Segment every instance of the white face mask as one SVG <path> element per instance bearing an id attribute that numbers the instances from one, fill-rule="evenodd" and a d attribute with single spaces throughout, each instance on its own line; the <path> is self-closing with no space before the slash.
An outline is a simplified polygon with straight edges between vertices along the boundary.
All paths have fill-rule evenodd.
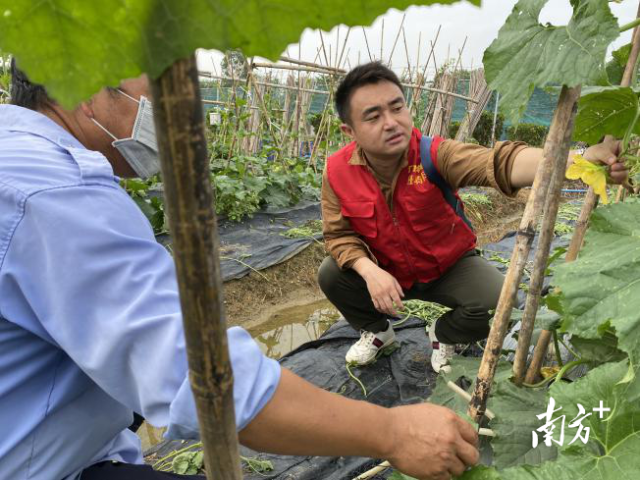
<path id="1" fill-rule="evenodd" d="M 112 144 L 122 155 L 127 161 L 136 173 L 139 178 L 144 179 L 148 178 L 156 174 L 160 171 L 160 162 L 157 145 L 157 141 L 153 119 L 152 103 L 146 97 L 141 96 L 139 101 L 119 89 L 118 92 L 139 104 L 132 132 L 131 138 L 118 139 L 110 132 L 93 118 L 91 120 L 114 140 Z"/>

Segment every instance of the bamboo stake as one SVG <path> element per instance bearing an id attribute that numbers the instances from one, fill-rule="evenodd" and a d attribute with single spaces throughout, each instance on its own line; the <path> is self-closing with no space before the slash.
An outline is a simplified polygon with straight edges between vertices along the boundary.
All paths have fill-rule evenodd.
<path id="1" fill-rule="evenodd" d="M 574 261 L 577 257 L 583 243 L 591 214 L 596 207 L 598 202 L 598 197 L 590 186 L 583 202 L 583 206 L 580 213 L 565 259 L 566 262 Z M 551 336 L 551 332 L 544 330 L 541 334 L 535 347 L 533 357 L 525 378 L 525 382 L 530 383 L 534 383 L 540 369 L 549 346 Z M 626 87 L 630 86 L 633 76 L 640 49 L 640 29 L 636 28 L 633 34 L 633 44 L 631 52 L 622 77 L 621 86 Z M 640 3 L 636 17 L 640 18 Z"/>
<path id="2" fill-rule="evenodd" d="M 384 33 L 385 21 L 383 17 L 382 21 L 381 34 L 380 51 L 380 55 L 379 59 L 382 63 L 383 57 L 383 49 L 384 37 Z"/>
<path id="3" fill-rule="evenodd" d="M 300 149 L 300 137 L 301 117 L 302 109 L 301 105 L 302 99 L 302 95 L 301 91 L 302 85 L 302 77 L 301 72 L 298 72 L 298 90 L 296 104 L 295 129 L 296 134 L 295 139 L 293 143 L 295 146 L 295 153 L 296 157 Z M 302 44 L 300 40 L 299 47 L 298 56 L 299 58 L 298 60 L 301 64 L 301 56 Z M 323 50 L 324 48 L 324 40 L 322 43 Z M 320 32 L 321 38 L 322 40 L 322 32 Z"/>
<path id="4" fill-rule="evenodd" d="M 563 87 L 545 145 L 543 159 L 538 167 L 530 195 L 516 238 L 516 243 L 502 290 L 474 389 L 468 412 L 471 417 L 479 420 L 484 413 L 509 322 L 517 291 L 535 233 L 535 227 L 545 199 L 553 170 L 558 170 L 566 161 L 569 151 L 569 146 L 573 129 L 576 103 L 579 97 L 579 89 Z"/>
<path id="5" fill-rule="evenodd" d="M 405 51 L 405 55 L 407 63 L 407 68 L 408 80 L 409 84 L 414 82 L 413 77 L 411 64 L 408 50 L 408 46 L 406 38 L 405 30 L 403 27 L 402 31 L 404 47 Z M 413 101 L 413 96 L 412 98 L 412 103 Z"/>
<path id="6" fill-rule="evenodd" d="M 535 382 L 541 368 L 551 340 L 552 334 L 549 330 L 543 330 L 540 335 L 534 349 L 533 356 L 525 377 L 525 382 L 531 384 Z M 575 226 L 575 231 L 579 230 L 586 232 L 590 216 L 599 199 L 591 187 L 585 197 L 583 206 Z M 584 236 L 584 232 L 577 238 L 575 232 L 565 258 L 565 262 L 572 262 L 577 258 Z M 574 242 L 574 239 L 579 239 L 579 241 Z"/>
<path id="7" fill-rule="evenodd" d="M 344 58 L 344 62 L 341 61 L 341 66 L 347 67 L 345 69 L 349 71 L 351 70 L 349 59 L 349 56 L 351 47 L 350 46 L 347 50 L 346 55 Z"/>
<path id="8" fill-rule="evenodd" d="M 365 42 L 366 45 L 369 58 L 369 61 L 372 62 L 373 60 L 369 46 L 369 45 L 365 29 L 362 26 L 362 31 L 364 36 Z"/>
<path id="9" fill-rule="evenodd" d="M 346 34 L 343 45 L 341 50 L 340 55 L 336 63 L 336 67 L 337 69 L 341 69 L 342 62 L 345 51 L 351 30 L 351 27 L 349 27 Z M 348 51 L 347 53 L 347 58 L 348 56 Z"/>
<path id="10" fill-rule="evenodd" d="M 394 41 L 390 55 L 389 60 L 387 63 L 389 67 L 392 65 L 392 58 L 400 36 L 401 32 L 403 32 L 403 25 L 406 17 L 406 13 L 404 13 L 401 22 L 400 27 Z"/>
<path id="11" fill-rule="evenodd" d="M 421 54 L 422 38 L 421 40 L 422 34 L 421 30 L 419 33 L 417 48 L 416 67 L 416 74 L 419 70 L 419 65 Z M 436 36 L 436 40 L 439 33 L 439 29 L 438 32 Z M 428 57 L 427 62 L 428 64 L 429 59 Z"/>
<path id="12" fill-rule="evenodd" d="M 319 34 L 320 36 L 322 49 L 325 61 L 325 64 L 327 69 L 331 69 L 329 57 L 328 58 L 326 49 L 325 45 L 324 38 L 322 34 L 322 31 L 319 30 Z M 298 63 L 301 64 L 301 63 L 302 62 Z"/>
<path id="13" fill-rule="evenodd" d="M 441 25 L 439 25 L 436 35 L 433 41 L 430 41 L 431 49 L 426 62 L 420 78 L 420 81 L 423 86 L 426 81 L 426 74 L 429 63 L 433 56 L 434 61 L 434 65 L 436 63 L 435 58 L 435 47 L 439 38 L 441 30 Z M 419 102 L 415 104 L 415 109 L 409 113 L 417 112 L 419 106 Z M 426 87 L 423 87 L 424 90 L 429 91 L 433 91 Z M 418 68 L 419 60 L 419 56 L 418 58 L 416 68 Z M 418 52 L 420 49 L 420 37 L 419 40 L 419 45 Z M 435 93 L 443 93 L 443 91 L 439 91 Z M 437 72 L 437 65 L 436 70 Z"/>
<path id="14" fill-rule="evenodd" d="M 518 334 L 518 341 L 513 368 L 515 384 L 519 386 L 523 383 L 535 320 L 538 308 L 546 270 L 551 244 L 554 237 L 555 224 L 559 206 L 562 186 L 564 182 L 568 151 L 566 156 L 557 159 L 557 165 L 552 177 L 546 199 L 544 216 L 535 257 L 534 264 L 520 330 Z M 580 87 L 576 87 L 576 103 L 580 93 Z M 571 133 L 573 129 L 571 125 L 567 132 Z"/>
<path id="15" fill-rule="evenodd" d="M 196 60 L 193 54 L 186 59 L 178 60 L 157 79 L 152 82 L 154 113 L 164 184 L 165 201 L 174 244 L 174 252 L 186 341 L 191 385 L 197 409 L 208 480 L 242 480 L 234 412 L 233 389 L 233 377 L 228 350 L 219 259 L 219 248 L 213 191 L 212 191 Z"/>
<path id="16" fill-rule="evenodd" d="M 336 34 L 337 36 L 336 41 L 336 45 L 335 66 L 338 67 L 338 54 L 339 50 L 338 47 L 340 44 L 340 27 L 339 25 L 336 29 Z"/>
<path id="17" fill-rule="evenodd" d="M 460 387 L 452 381 L 447 381 L 447 387 L 467 402 L 471 401 L 472 397 L 469 393 Z M 490 410 L 486 408 L 484 414 L 489 420 L 493 420 L 495 418 L 495 414 Z"/>
<path id="18" fill-rule="evenodd" d="M 496 131 L 498 112 L 499 101 L 500 97 L 498 92 L 496 90 L 495 95 L 495 102 L 493 119 L 491 136 L 492 148 L 495 144 L 496 138 Z"/>
<path id="19" fill-rule="evenodd" d="M 391 467 L 391 465 L 388 461 L 384 461 L 377 466 L 369 470 L 354 478 L 353 480 L 367 480 Z"/>

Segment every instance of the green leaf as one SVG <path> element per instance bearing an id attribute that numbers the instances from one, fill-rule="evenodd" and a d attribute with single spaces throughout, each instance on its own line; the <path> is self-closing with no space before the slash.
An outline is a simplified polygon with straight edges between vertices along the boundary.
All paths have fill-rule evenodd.
<path id="1" fill-rule="evenodd" d="M 596 209 L 591 220 L 591 227 L 585 238 L 585 245 L 576 261 L 557 267 L 554 283 L 562 292 L 561 301 L 565 316 L 562 327 L 564 331 L 585 339 L 601 339 L 610 329 L 618 338 L 618 348 L 630 356 L 632 363 L 631 385 L 628 392 L 630 401 L 640 400 L 640 378 L 636 375 L 640 365 L 640 297 L 638 293 L 640 286 L 640 204 L 620 203 Z"/>
<path id="2" fill-rule="evenodd" d="M 572 86 L 583 84 L 599 85 L 605 76 L 605 56 L 608 45 L 618 36 L 618 24 L 611 12 L 607 0 L 573 0 L 574 13 L 569 23 L 565 28 L 539 24 L 538 18 L 548 0 L 519 0 L 497 37 L 485 52 L 483 60 L 487 79 L 490 88 L 498 91 L 501 96 L 500 104 L 503 112 L 513 123 L 517 122 L 524 112 L 528 101 L 535 88 L 554 84 Z"/>
<path id="3" fill-rule="evenodd" d="M 612 85 L 619 85 L 621 82 L 631 49 L 631 42 L 612 52 L 612 58 L 606 65 L 607 74 L 609 81 Z"/>
<path id="4" fill-rule="evenodd" d="M 501 469 L 522 464 L 536 465 L 548 460 L 556 459 L 557 453 L 556 447 L 548 447 L 541 443 L 536 449 L 532 449 L 532 432 L 544 423 L 535 416 L 546 411 L 547 400 L 546 389 L 531 389 L 519 388 L 510 382 L 499 382 L 493 389 L 491 398 L 488 404 L 489 409 L 496 413 L 496 418 L 489 424 L 496 434 L 496 438 L 492 439 L 491 443 L 494 453 L 493 461 L 496 468 Z"/>
<path id="5" fill-rule="evenodd" d="M 202 460 L 202 452 L 185 452 L 177 456 L 176 456 L 172 463 L 172 468 L 175 473 L 182 475 L 194 475 L 198 473 L 199 467 L 197 464 L 197 460 L 198 454 Z M 200 466 L 203 464 L 201 462 Z"/>
<path id="6" fill-rule="evenodd" d="M 640 467 L 640 407 L 637 403 L 625 401 L 625 385 L 620 383 L 627 369 L 626 361 L 604 365 L 592 371 L 585 377 L 573 383 L 554 384 L 549 393 L 556 400 L 556 407 L 561 406 L 562 410 L 554 414 L 553 419 L 565 414 L 565 447 L 560 449 L 557 461 L 549 461 L 537 466 L 525 465 L 508 468 L 499 472 L 493 468 L 479 467 L 473 469 L 461 476 L 460 480 L 611 480 L 636 478 Z M 578 429 L 567 427 L 575 418 L 579 411 L 577 404 L 584 406 L 585 413 L 592 413 L 581 421 L 582 425 L 590 429 L 586 446 L 579 438 L 570 446 Z M 604 408 L 611 408 L 610 412 L 604 412 L 603 418 L 593 409 L 600 406 L 601 401 Z"/>
<path id="7" fill-rule="evenodd" d="M 575 123 L 574 140 L 596 145 L 606 133 L 617 137 L 623 137 L 627 129 L 637 116 L 639 109 L 638 95 L 631 88 L 623 87 L 606 87 L 597 89 L 590 89 L 579 101 L 578 112 Z M 635 124 L 634 133 L 640 133 L 640 124 Z"/>
<path id="8" fill-rule="evenodd" d="M 288 45 L 297 42 L 305 28 L 320 28 L 326 31 L 339 24 L 354 25 L 368 25 L 390 8 L 405 9 L 412 5 L 451 4 L 459 0 L 373 0 L 351 4 L 336 0 L 317 2 L 298 0 L 245 0 L 195 0 L 173 1 L 141 0 L 103 0 L 96 2 L 80 0 L 54 0 L 39 2 L 0 0 L 0 49 L 14 54 L 20 65 L 32 81 L 45 85 L 49 93 L 64 106 L 69 108 L 88 98 L 104 86 L 117 86 L 122 79 L 136 77 L 144 72 L 155 78 L 176 60 L 190 55 L 198 48 L 225 50 L 240 48 L 245 56 L 259 56 L 275 60 Z M 480 5 L 480 0 L 470 0 L 473 4 Z"/>
<path id="9" fill-rule="evenodd" d="M 626 354 L 618 349 L 618 340 L 616 336 L 606 331 L 602 338 L 594 339 L 589 339 L 577 337 L 571 337 L 571 345 L 576 349 L 582 359 L 598 364 L 610 362 L 617 362 L 626 358 Z"/>

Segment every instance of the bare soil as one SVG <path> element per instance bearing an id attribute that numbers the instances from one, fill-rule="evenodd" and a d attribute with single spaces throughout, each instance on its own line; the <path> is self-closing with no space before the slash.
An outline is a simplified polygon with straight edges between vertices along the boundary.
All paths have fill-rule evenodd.
<path id="1" fill-rule="evenodd" d="M 239 325 L 251 329 L 263 323 L 279 310 L 309 304 L 324 299 L 316 280 L 318 267 L 326 255 L 323 246 L 315 242 L 301 253 L 287 261 L 258 272 L 253 272 L 240 279 L 224 283 L 225 304 L 228 326 Z M 492 190 L 486 190 L 492 202 L 492 207 L 483 206 L 474 209 L 472 205 L 467 206 L 467 211 L 474 225 L 480 246 L 499 240 L 504 234 L 517 228 L 530 190 L 525 188 L 515 199 L 507 198 Z"/>

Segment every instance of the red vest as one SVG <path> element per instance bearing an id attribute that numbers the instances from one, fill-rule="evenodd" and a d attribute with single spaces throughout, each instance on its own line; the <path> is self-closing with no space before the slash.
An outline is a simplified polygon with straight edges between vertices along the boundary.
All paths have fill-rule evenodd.
<path id="1" fill-rule="evenodd" d="M 354 141 L 331 156 L 327 162 L 327 174 L 330 185 L 340 201 L 342 215 L 349 220 L 352 227 L 368 245 L 378 261 L 379 265 L 395 277 L 404 289 L 410 288 L 415 282 L 426 283 L 439 278 L 467 252 L 476 247 L 476 236 L 445 200 L 437 186 L 428 181 L 421 164 L 419 150 L 421 134 L 414 127 L 410 141 L 408 155 L 408 166 L 399 173 L 393 197 L 393 211 L 390 211 L 378 183 L 367 166 L 348 164 L 357 145 Z M 431 147 L 432 159 L 437 168 L 437 150 L 442 138 L 435 137 Z"/>

